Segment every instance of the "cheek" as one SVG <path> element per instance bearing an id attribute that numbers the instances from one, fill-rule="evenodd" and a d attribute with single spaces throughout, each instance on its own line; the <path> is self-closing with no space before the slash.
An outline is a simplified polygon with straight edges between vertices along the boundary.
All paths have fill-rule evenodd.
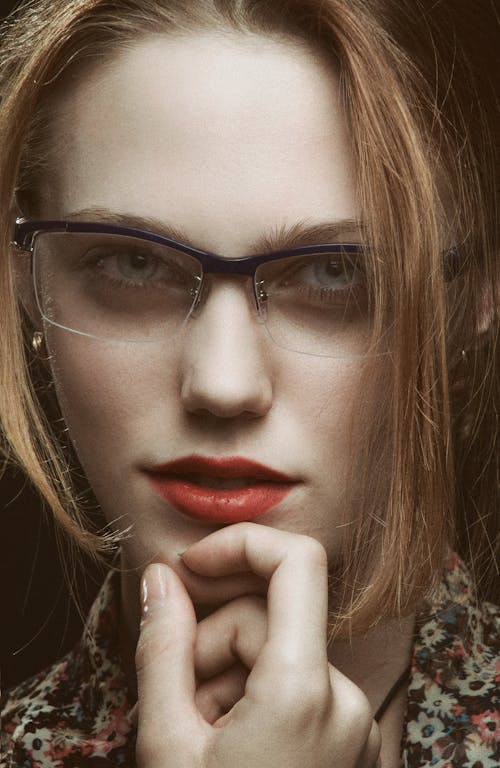
<path id="1" fill-rule="evenodd" d="M 153 349 L 147 356 L 144 350 L 132 345 L 112 344 L 50 329 L 47 341 L 56 389 L 62 412 L 79 458 L 92 483 L 104 464 L 111 464 L 110 457 L 115 457 L 123 464 L 140 432 L 147 431 L 154 418 L 158 419 L 158 411 L 163 411 L 165 402 L 171 395 L 171 389 L 174 385 L 168 374 L 169 368 L 163 363 L 162 377 L 158 376 L 159 352 Z M 161 392 L 158 382 L 161 378 Z"/>
<path id="2" fill-rule="evenodd" d="M 295 412 L 300 420 L 302 429 L 316 441 L 324 442 L 324 448 L 344 443 L 352 434 L 352 426 L 359 409 L 359 404 L 363 397 L 363 369 L 359 362 L 324 358 L 311 358 L 311 363 L 304 357 L 301 365 L 289 368 L 283 387 L 290 399 L 289 408 L 291 412 Z"/>
<path id="3" fill-rule="evenodd" d="M 295 395 L 295 409 L 300 415 L 300 421 L 297 425 L 305 436 L 311 448 L 321 475 L 322 500 L 326 510 L 336 506 L 336 516 L 342 512 L 349 520 L 356 516 L 355 510 L 359 507 L 363 484 L 369 477 L 372 459 L 377 466 L 379 473 L 383 473 L 385 451 L 387 447 L 387 423 L 388 414 L 384 395 L 390 390 L 381 386 L 381 381 L 384 377 L 381 365 L 373 360 L 338 360 L 318 361 L 307 371 L 297 372 L 296 378 L 290 382 Z"/>

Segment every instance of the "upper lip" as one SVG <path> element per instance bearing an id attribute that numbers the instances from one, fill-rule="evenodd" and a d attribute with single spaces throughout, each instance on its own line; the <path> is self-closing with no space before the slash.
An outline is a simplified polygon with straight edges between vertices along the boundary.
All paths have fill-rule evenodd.
<path id="1" fill-rule="evenodd" d="M 231 457 L 206 457 L 198 455 L 185 456 L 166 463 L 150 466 L 146 470 L 151 473 L 189 478 L 191 476 L 205 476 L 224 479 L 247 478 L 254 481 L 285 483 L 296 482 L 296 479 L 274 469 L 249 459 L 237 456 Z"/>

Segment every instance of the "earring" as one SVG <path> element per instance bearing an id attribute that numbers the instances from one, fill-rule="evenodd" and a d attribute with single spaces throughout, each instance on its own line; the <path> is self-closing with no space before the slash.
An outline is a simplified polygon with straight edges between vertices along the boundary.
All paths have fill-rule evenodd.
<path id="1" fill-rule="evenodd" d="M 31 344 L 33 352 L 38 355 L 43 344 L 43 333 L 40 331 L 34 331 Z"/>

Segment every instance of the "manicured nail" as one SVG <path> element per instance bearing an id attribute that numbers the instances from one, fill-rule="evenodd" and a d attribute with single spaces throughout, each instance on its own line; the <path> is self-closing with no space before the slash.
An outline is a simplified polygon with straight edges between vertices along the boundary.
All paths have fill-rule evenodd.
<path id="1" fill-rule="evenodd" d="M 159 564 L 154 564 L 146 569 L 141 581 L 142 620 L 145 619 L 152 609 L 164 603 L 167 595 L 167 583 L 165 569 Z"/>

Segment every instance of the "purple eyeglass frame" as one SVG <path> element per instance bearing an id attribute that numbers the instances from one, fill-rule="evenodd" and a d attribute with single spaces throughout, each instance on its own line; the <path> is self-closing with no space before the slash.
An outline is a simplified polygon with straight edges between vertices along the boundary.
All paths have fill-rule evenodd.
<path id="1" fill-rule="evenodd" d="M 15 225 L 13 244 L 22 250 L 31 251 L 34 237 L 38 232 L 49 231 L 114 234 L 145 240 L 174 248 L 196 259 L 202 266 L 203 274 L 219 274 L 240 275 L 252 277 L 255 285 L 255 272 L 261 264 L 291 256 L 295 256 L 326 253 L 335 254 L 358 255 L 368 251 L 369 245 L 361 243 L 325 243 L 300 246 L 247 257 L 226 257 L 190 246 L 168 237 L 137 228 L 94 222 L 54 220 L 34 220 L 27 218 L 18 218 Z M 460 246 L 454 245 L 443 252 L 443 275 L 445 282 L 449 282 L 457 276 L 464 266 L 464 255 Z"/>
<path id="2" fill-rule="evenodd" d="M 168 237 L 137 228 L 92 222 L 49 220 L 33 220 L 25 218 L 16 220 L 13 243 L 22 250 L 31 251 L 34 237 L 38 232 L 49 231 L 84 233 L 98 233 L 132 237 L 171 247 L 183 252 L 195 258 L 202 266 L 204 274 L 228 274 L 255 277 L 256 270 L 261 264 L 291 256 L 326 253 L 358 255 L 366 250 L 368 245 L 353 243 L 331 243 L 296 247 L 248 257 L 226 257 L 192 247 Z"/>

